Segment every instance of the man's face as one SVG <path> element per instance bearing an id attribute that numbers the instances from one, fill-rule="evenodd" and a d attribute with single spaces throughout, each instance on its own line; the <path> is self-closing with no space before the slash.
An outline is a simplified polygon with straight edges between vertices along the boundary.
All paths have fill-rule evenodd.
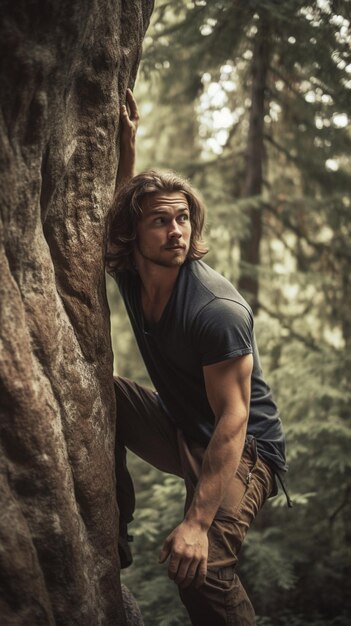
<path id="1" fill-rule="evenodd" d="M 147 195 L 142 204 L 143 211 L 137 225 L 137 237 L 136 244 L 137 252 L 144 260 L 163 267 L 176 267 L 183 264 L 187 256 L 189 249 L 191 234 L 190 214 L 187 200 L 184 194 L 180 192 L 168 193 L 161 192 Z"/>

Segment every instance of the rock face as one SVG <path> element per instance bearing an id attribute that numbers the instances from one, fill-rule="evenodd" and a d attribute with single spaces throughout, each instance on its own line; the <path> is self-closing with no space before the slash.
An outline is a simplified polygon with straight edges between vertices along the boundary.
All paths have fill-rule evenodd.
<path id="1" fill-rule="evenodd" d="M 126 620 L 126 626 L 144 626 L 144 622 L 139 608 L 134 597 L 126 586 L 123 584 L 121 585 L 123 602 L 125 610 Z"/>
<path id="2" fill-rule="evenodd" d="M 0 120 L 1 162 L 0 211 L 0 405 L 0 622 L 2 626 L 91 626 L 124 625 L 117 545 L 118 514 L 115 493 L 114 460 L 115 411 L 108 307 L 105 293 L 104 258 L 107 213 L 113 192 L 118 159 L 119 108 L 127 86 L 133 85 L 140 56 L 141 44 L 152 9 L 153 0 L 12 0 L 0 2 L 1 115 Z"/>

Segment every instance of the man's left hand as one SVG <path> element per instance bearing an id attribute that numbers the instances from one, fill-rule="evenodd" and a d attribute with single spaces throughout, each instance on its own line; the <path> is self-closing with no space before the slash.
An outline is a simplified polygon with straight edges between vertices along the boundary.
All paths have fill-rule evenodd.
<path id="1" fill-rule="evenodd" d="M 207 572 L 208 548 L 208 541 L 207 532 L 198 525 L 184 521 L 180 525 L 179 524 L 167 538 L 160 553 L 159 562 L 163 564 L 169 556 L 168 574 L 171 579 L 182 588 L 187 587 L 194 583 L 195 587 L 199 587 L 204 583 Z"/>

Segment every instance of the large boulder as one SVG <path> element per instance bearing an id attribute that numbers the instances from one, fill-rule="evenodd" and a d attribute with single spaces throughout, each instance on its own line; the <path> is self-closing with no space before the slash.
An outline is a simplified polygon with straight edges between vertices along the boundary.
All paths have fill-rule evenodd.
<path id="1" fill-rule="evenodd" d="M 0 131 L 1 150 L 0 223 L 0 405 L 0 622 L 2 626 L 106 626 L 125 625 L 120 582 L 117 544 L 118 522 L 114 468 L 115 404 L 113 388 L 109 314 L 105 290 L 104 260 L 107 215 L 114 188 L 118 157 L 119 109 L 127 87 L 133 85 L 139 61 L 142 41 L 152 9 L 153 0 L 1 0 L 0 54 L 1 70 L 0 84 L 1 102 Z"/>

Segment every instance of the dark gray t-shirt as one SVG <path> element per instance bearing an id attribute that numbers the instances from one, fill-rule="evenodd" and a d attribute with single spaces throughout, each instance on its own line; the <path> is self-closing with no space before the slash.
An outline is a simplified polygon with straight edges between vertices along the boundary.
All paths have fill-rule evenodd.
<path id="1" fill-rule="evenodd" d="M 286 470 L 285 441 L 280 418 L 270 390 L 263 377 L 253 327 L 253 316 L 250 307 L 229 281 L 201 261 L 187 261 L 181 268 L 171 296 L 158 323 L 146 326 L 142 311 L 140 292 L 140 279 L 137 273 L 127 272 L 118 274 L 116 278 L 145 364 L 163 406 L 169 416 L 188 438 L 207 445 L 213 431 L 215 419 L 207 398 L 202 367 L 241 355 L 253 353 L 253 370 L 251 384 L 251 399 L 247 434 L 256 437 L 259 455 L 277 470 Z"/>

